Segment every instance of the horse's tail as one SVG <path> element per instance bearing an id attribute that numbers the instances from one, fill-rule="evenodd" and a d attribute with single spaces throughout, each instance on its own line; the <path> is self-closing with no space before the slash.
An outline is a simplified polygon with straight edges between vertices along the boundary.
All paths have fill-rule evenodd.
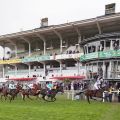
<path id="1" fill-rule="evenodd" d="M 85 95 L 88 102 L 90 105 L 90 95 L 88 93 L 88 89 L 85 89 L 83 90 L 78 93 L 75 94 L 78 95 L 84 94 Z"/>

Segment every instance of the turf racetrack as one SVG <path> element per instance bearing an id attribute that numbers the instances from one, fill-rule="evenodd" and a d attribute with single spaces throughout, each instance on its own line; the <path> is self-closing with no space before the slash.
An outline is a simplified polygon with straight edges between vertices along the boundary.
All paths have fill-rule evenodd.
<path id="1" fill-rule="evenodd" d="M 20 99 L 22 98 L 18 98 L 13 101 L 11 104 L 8 100 L 6 101 L 0 101 L 0 120 L 120 120 L 120 103 L 109 103 L 93 102 L 90 104 L 87 103 L 87 101 L 77 101 L 65 100 L 67 99 L 63 96 L 57 96 L 57 101 L 53 102 L 45 102 L 42 100 L 35 100 L 35 99 L 31 101 L 27 99 L 26 100 L 25 102 Z"/>

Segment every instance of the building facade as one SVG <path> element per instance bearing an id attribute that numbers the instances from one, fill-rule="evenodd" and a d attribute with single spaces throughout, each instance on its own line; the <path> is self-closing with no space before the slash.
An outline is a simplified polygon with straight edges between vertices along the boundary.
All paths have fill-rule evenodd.
<path id="1" fill-rule="evenodd" d="M 4 54 L 0 61 L 0 75 L 2 79 L 22 78 L 25 77 L 25 78 L 36 77 L 40 80 L 49 79 L 52 77 L 67 76 L 83 76 L 84 79 L 94 79 L 95 75 L 99 75 L 107 80 L 120 80 L 120 49 L 119 51 L 120 45 L 120 13 L 115 13 L 113 14 L 105 15 L 94 18 L 78 21 L 57 25 L 47 26 L 34 29 L 33 30 L 23 31 L 16 33 L 5 35 L 0 36 L 0 44 L 3 48 L 8 47 L 12 50 L 6 54 L 11 54 L 9 58 L 5 58 L 5 49 Z"/>

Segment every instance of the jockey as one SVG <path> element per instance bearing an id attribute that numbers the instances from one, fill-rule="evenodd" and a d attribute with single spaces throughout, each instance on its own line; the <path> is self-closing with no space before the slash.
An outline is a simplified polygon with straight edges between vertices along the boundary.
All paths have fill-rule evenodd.
<path id="1" fill-rule="evenodd" d="M 95 91 L 94 95 L 95 97 L 98 91 L 101 87 L 102 78 L 99 78 L 98 76 L 96 83 L 95 81 L 94 87 L 96 91 Z"/>
<path id="2" fill-rule="evenodd" d="M 24 90 L 30 90 L 30 88 L 27 83 L 23 84 L 22 90 L 23 89 Z"/>
<path id="3" fill-rule="evenodd" d="M 14 82 L 13 81 L 9 84 L 9 88 L 10 92 L 14 91 L 16 88 Z"/>
<path id="4" fill-rule="evenodd" d="M 22 88 L 23 90 L 27 90 L 27 85 L 25 84 L 23 84 Z"/>
<path id="5" fill-rule="evenodd" d="M 47 83 L 46 88 L 47 86 L 48 92 L 50 95 L 51 93 L 52 88 L 53 90 L 53 86 L 52 82 L 48 82 L 50 83 Z"/>
<path id="6" fill-rule="evenodd" d="M 57 89 L 57 85 L 53 85 L 53 89 L 56 90 Z"/>
<path id="7" fill-rule="evenodd" d="M 94 85 L 94 86 L 96 90 L 100 89 L 100 86 L 101 82 L 98 78 L 97 80 Z"/>

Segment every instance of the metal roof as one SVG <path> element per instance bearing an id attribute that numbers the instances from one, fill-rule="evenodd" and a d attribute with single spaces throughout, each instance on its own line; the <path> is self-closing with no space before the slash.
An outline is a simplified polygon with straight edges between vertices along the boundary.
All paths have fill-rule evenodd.
<path id="1" fill-rule="evenodd" d="M 55 38 L 59 37 L 55 34 L 54 30 L 55 30 L 60 33 L 63 37 L 66 36 L 72 35 L 73 36 L 77 36 L 78 34 L 75 28 L 76 27 L 77 27 L 81 35 L 85 36 L 86 37 L 92 35 L 90 36 L 97 34 L 99 34 L 99 30 L 98 25 L 98 23 L 100 28 L 102 32 L 102 33 L 118 31 L 120 31 L 120 13 L 114 13 L 116 14 L 108 15 L 101 16 L 94 18 L 88 19 L 72 22 L 56 25 L 52 25 L 47 27 L 37 28 L 31 30 L 23 31 L 15 33 L 3 35 L 0 36 L 0 41 L 1 41 L 9 39 L 13 40 L 11 39 L 20 40 L 18 39 L 22 36 L 27 37 L 27 36 L 32 38 L 33 35 L 34 37 L 36 33 L 42 35 L 47 38 L 52 39 L 50 38 Z M 28 39 L 30 39 L 29 37 Z"/>

